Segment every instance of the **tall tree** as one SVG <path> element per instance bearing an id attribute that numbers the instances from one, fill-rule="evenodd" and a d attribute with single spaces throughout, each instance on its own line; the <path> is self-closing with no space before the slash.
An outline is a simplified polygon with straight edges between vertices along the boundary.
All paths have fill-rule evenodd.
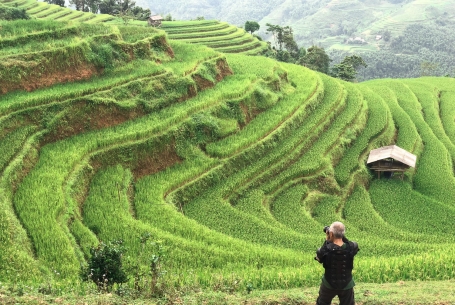
<path id="1" fill-rule="evenodd" d="M 361 66 L 365 68 L 368 66 L 363 59 L 363 58 L 357 55 L 350 55 L 352 56 L 347 56 L 343 59 L 341 63 L 333 66 L 331 70 L 331 76 L 347 81 L 352 82 L 356 80 L 358 70 Z"/>
<path id="2" fill-rule="evenodd" d="M 289 62 L 295 63 L 298 60 L 301 53 L 297 44 L 294 38 L 293 29 L 289 26 L 284 27 L 267 23 L 267 28 L 266 32 L 272 34 L 274 41 L 276 52 L 275 58 L 280 61 Z"/>
<path id="3" fill-rule="evenodd" d="M 99 5 L 99 9 L 100 13 L 104 14 L 108 14 L 113 15 L 118 14 L 121 10 L 120 6 L 116 0 L 101 0 L 101 2 Z"/>
<path id="4" fill-rule="evenodd" d="M 69 2 L 70 4 L 75 6 L 76 10 L 81 11 L 87 11 L 89 10 L 87 5 L 86 4 L 86 0 L 69 0 Z"/>
<path id="5" fill-rule="evenodd" d="M 291 27 L 287 26 L 283 28 L 283 37 L 282 37 L 285 49 L 289 52 L 291 56 L 294 60 L 294 62 L 298 60 L 299 58 L 299 48 L 295 40 L 294 39 L 293 31 Z"/>
<path id="6" fill-rule="evenodd" d="M 299 64 L 300 64 L 310 69 L 321 72 L 327 74 L 329 73 L 329 65 L 332 60 L 328 56 L 324 49 L 316 46 L 311 46 L 307 51 L 305 55 L 299 59 Z"/>
<path id="7" fill-rule="evenodd" d="M 86 1 L 86 4 L 92 1 L 96 3 L 98 7 L 100 13 L 104 14 L 117 15 L 123 15 L 120 17 L 129 16 L 135 19 L 143 20 L 147 20 L 151 13 L 149 9 L 143 9 L 142 7 L 136 6 L 136 2 L 131 0 L 70 0 L 73 1 Z"/>
<path id="8" fill-rule="evenodd" d="M 130 10 L 136 19 L 141 20 L 146 20 L 150 17 L 151 13 L 151 10 L 149 9 L 145 9 L 141 7 L 137 6 L 136 6 Z M 169 13 L 165 18 L 166 21 L 172 21 L 172 17 Z"/>
<path id="9" fill-rule="evenodd" d="M 275 47 L 278 47 L 280 51 L 282 49 L 283 40 L 282 42 L 283 33 L 283 27 L 279 26 L 280 25 L 275 25 L 268 23 L 266 25 L 267 27 L 266 32 L 267 34 L 271 33 L 274 41 Z"/>
<path id="10" fill-rule="evenodd" d="M 333 66 L 331 70 L 331 76 L 337 78 L 341 79 L 345 81 L 352 82 L 356 79 L 356 74 L 357 74 L 356 70 L 350 65 L 341 63 Z"/>
<path id="11" fill-rule="evenodd" d="M 246 21 L 245 26 L 245 31 L 250 32 L 250 34 L 252 34 L 260 29 L 260 26 L 258 22 L 254 21 Z"/>
<path id="12" fill-rule="evenodd" d="M 350 56 L 346 56 L 341 63 L 344 64 L 352 66 L 357 72 L 359 68 L 362 67 L 366 68 L 368 66 L 361 56 L 355 55 L 355 54 Z"/>
<path id="13" fill-rule="evenodd" d="M 101 0 L 87 0 L 86 5 L 90 12 L 95 13 L 95 14 L 99 12 L 99 6 L 101 2 Z"/>
<path id="14" fill-rule="evenodd" d="M 65 7 L 65 0 L 46 0 L 44 1 L 50 4 L 55 4 L 61 6 L 61 7 Z"/>

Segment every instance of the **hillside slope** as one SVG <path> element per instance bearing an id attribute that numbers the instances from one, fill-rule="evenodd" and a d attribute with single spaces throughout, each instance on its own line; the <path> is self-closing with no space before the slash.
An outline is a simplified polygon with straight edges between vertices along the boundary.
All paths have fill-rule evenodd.
<path id="1" fill-rule="evenodd" d="M 168 12 L 178 19 L 193 19 L 204 16 L 208 19 L 223 20 L 216 26 L 213 20 L 207 20 L 203 22 L 169 22 L 166 26 L 170 32 L 170 37 L 196 43 L 203 43 L 222 52 L 235 52 L 253 55 L 260 53 L 266 48 L 265 42 L 261 42 L 235 26 L 243 27 L 245 20 L 257 20 L 263 26 L 258 33 L 267 40 L 273 40 L 266 32 L 266 23 L 288 25 L 293 28 L 294 36 L 300 47 L 307 48 L 312 45 L 319 45 L 326 49 L 333 60 L 332 65 L 341 62 L 345 56 L 355 54 L 362 56 L 368 66 L 359 73 L 358 77 L 360 81 L 379 78 L 407 78 L 425 75 L 444 76 L 453 76 L 455 60 L 451 51 L 455 45 L 455 41 L 451 34 L 455 29 L 455 6 L 453 2 L 440 0 L 435 1 L 423 0 L 403 1 L 395 0 L 381 1 L 335 0 L 319 1 L 309 0 L 300 2 L 277 0 L 271 0 L 257 5 L 251 1 L 239 0 L 233 2 L 213 1 L 208 2 L 171 0 L 164 2 L 156 1 L 152 4 L 145 2 L 141 4 L 155 12 Z M 33 0 L 0 0 L 2 4 L 26 9 L 32 18 L 51 20 L 91 23 L 109 22 L 115 24 L 124 23 L 120 19 L 110 15 L 81 12 Z M 203 23 L 212 24 L 212 29 L 196 28 Z M 178 33 L 181 26 L 187 27 L 184 32 Z M 146 22 L 135 21 L 135 23 L 146 25 Z M 228 25 L 226 21 L 236 25 Z"/>
<path id="2" fill-rule="evenodd" d="M 455 236 L 441 233 L 451 227 L 455 214 L 455 183 L 453 164 L 455 159 L 454 78 L 428 78 L 401 80 L 381 80 L 358 84 L 346 83 L 295 65 L 279 63 L 268 58 L 219 53 L 204 46 L 167 40 L 164 32 L 148 28 L 101 25 L 67 25 L 55 22 L 2 22 L 0 30 L 3 56 L 0 78 L 4 92 L 0 97 L 0 282 L 39 284 L 50 281 L 72 285 L 79 281 L 80 265 L 85 266 L 92 247 L 103 241 L 122 240 L 128 251 L 127 267 L 149 266 L 143 252 L 152 253 L 141 241 L 146 235 L 167 247 L 166 280 L 176 286 L 225 287 L 237 282 L 237 289 L 244 289 L 248 283 L 261 290 L 315 285 L 320 281 L 321 267 L 313 260 L 314 252 L 323 240 L 322 227 L 336 220 L 346 222 L 349 237 L 359 242 L 362 249 L 356 262 L 355 277 L 358 282 L 391 282 L 401 280 L 453 279 L 455 275 Z M 394 143 L 418 155 L 417 169 L 406 173 L 404 179 L 377 180 L 364 165 L 369 149 Z M 62 76 L 90 69 L 93 73 L 77 79 Z M 38 53 L 36 45 L 45 46 Z"/>
<path id="3" fill-rule="evenodd" d="M 206 20 L 202 21 L 194 21 L 164 22 L 160 28 L 165 30 L 168 34 L 169 38 L 191 43 L 202 44 L 221 52 L 230 53 L 239 53 L 247 55 L 255 55 L 260 54 L 268 49 L 267 43 L 260 40 L 244 30 L 225 22 L 221 22 L 214 20 Z M 111 25 L 120 24 L 124 25 L 124 21 L 117 17 L 106 14 L 95 14 L 88 12 L 83 12 L 68 8 L 35 0 L 0 0 L 0 4 L 7 6 L 20 8 L 25 10 L 28 15 L 33 19 L 69 22 L 82 22 L 86 24 L 107 23 Z M 136 20 L 132 22 L 136 25 L 148 26 L 146 21 Z"/>
<path id="4" fill-rule="evenodd" d="M 108 21 L 114 19 L 113 15 L 104 14 L 95 14 L 88 12 L 83 12 L 53 4 L 48 3 L 35 0 L 1 0 L 0 3 L 4 5 L 24 9 L 30 17 L 42 20 L 55 20 L 67 22 L 68 21 L 78 22 L 95 23 Z"/>
<path id="5" fill-rule="evenodd" d="M 178 0 L 149 2 L 143 0 L 142 5 L 151 7 L 152 11 L 171 13 L 175 19 L 193 19 L 199 16 L 204 16 L 208 19 L 219 19 L 242 27 L 247 20 L 256 20 L 262 25 L 259 33 L 264 39 L 273 40 L 266 32 L 266 24 L 269 23 L 293 27 L 294 37 L 300 47 L 307 48 L 312 45 L 322 46 L 327 50 L 334 64 L 340 63 L 345 56 L 355 54 L 362 56 L 368 65 L 359 75 L 358 80 L 364 80 L 379 78 L 407 78 L 425 75 L 444 76 L 454 74 L 454 58 L 451 51 L 446 51 L 445 46 L 453 50 L 454 42 L 451 34 L 454 30 L 455 4 L 453 0 L 448 1 L 442 0 L 431 1 L 427 0 L 415 0 L 409 1 L 391 0 L 387 1 L 333 0 L 316 1 L 312 0 L 299 1 L 271 0 L 263 2 L 259 5 L 253 1 L 246 0 L 224 1 L 182 1 Z M 432 69 L 428 71 L 420 66 L 430 62 Z"/>
<path id="6" fill-rule="evenodd" d="M 216 19 L 225 21 L 238 25 L 242 25 L 248 20 L 259 21 L 264 28 L 267 22 L 275 24 L 292 26 L 295 31 L 297 41 L 301 44 L 308 45 L 312 42 L 323 42 L 328 38 L 337 39 L 347 36 L 357 34 L 374 41 L 375 36 L 387 29 L 398 35 L 410 24 L 430 22 L 442 18 L 452 18 L 455 14 L 455 8 L 454 1 L 436 0 L 389 1 L 331 0 L 318 1 L 314 0 L 297 1 L 281 0 L 270 0 L 260 3 L 250 0 L 242 0 L 226 1 L 222 0 L 210 1 L 188 1 L 176 0 L 147 2 L 146 0 L 140 0 L 139 3 L 155 12 L 164 13 L 171 13 L 174 18 L 187 20 L 202 16 L 209 19 Z"/>

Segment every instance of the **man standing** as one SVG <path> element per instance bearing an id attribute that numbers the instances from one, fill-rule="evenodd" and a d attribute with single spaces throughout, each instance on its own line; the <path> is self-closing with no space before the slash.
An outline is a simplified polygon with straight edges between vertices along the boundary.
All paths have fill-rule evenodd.
<path id="1" fill-rule="evenodd" d="M 355 305 L 354 294 L 353 288 L 355 284 L 352 277 L 352 273 L 354 257 L 359 250 L 357 243 L 349 241 L 345 236 L 345 227 L 343 223 L 339 222 L 333 222 L 330 227 L 323 227 L 326 234 L 326 240 L 322 246 L 317 250 L 315 259 L 322 264 L 325 270 L 319 292 L 319 296 L 316 303 L 318 305 L 330 305 L 334 297 L 338 296 L 341 305 Z"/>

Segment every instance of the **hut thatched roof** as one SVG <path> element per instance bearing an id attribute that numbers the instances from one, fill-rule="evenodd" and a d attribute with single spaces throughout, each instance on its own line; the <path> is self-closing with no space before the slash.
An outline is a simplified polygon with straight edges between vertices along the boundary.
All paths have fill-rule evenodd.
<path id="1" fill-rule="evenodd" d="M 150 16 L 149 19 L 153 21 L 160 21 L 164 20 L 162 16 L 160 15 L 152 15 L 154 16 Z"/>
<path id="2" fill-rule="evenodd" d="M 407 165 L 415 168 L 416 162 L 416 156 L 409 152 L 395 145 L 390 145 L 392 146 L 387 146 L 376 149 L 371 151 L 368 159 L 366 164 L 369 164 L 383 159 L 392 158 L 397 161 L 401 162 Z"/>

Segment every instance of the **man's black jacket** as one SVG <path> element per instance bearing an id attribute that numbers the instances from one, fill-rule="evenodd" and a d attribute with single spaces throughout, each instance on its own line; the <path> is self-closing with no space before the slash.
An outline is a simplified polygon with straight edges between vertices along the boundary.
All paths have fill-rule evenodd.
<path id="1" fill-rule="evenodd" d="M 349 241 L 347 238 L 343 237 L 343 242 L 345 243 L 346 247 L 341 247 L 330 241 L 326 240 L 316 253 L 316 258 L 324 266 L 325 270 L 324 277 L 333 289 L 342 289 L 350 283 L 352 279 L 352 273 L 354 256 L 359 252 L 358 243 Z"/>

